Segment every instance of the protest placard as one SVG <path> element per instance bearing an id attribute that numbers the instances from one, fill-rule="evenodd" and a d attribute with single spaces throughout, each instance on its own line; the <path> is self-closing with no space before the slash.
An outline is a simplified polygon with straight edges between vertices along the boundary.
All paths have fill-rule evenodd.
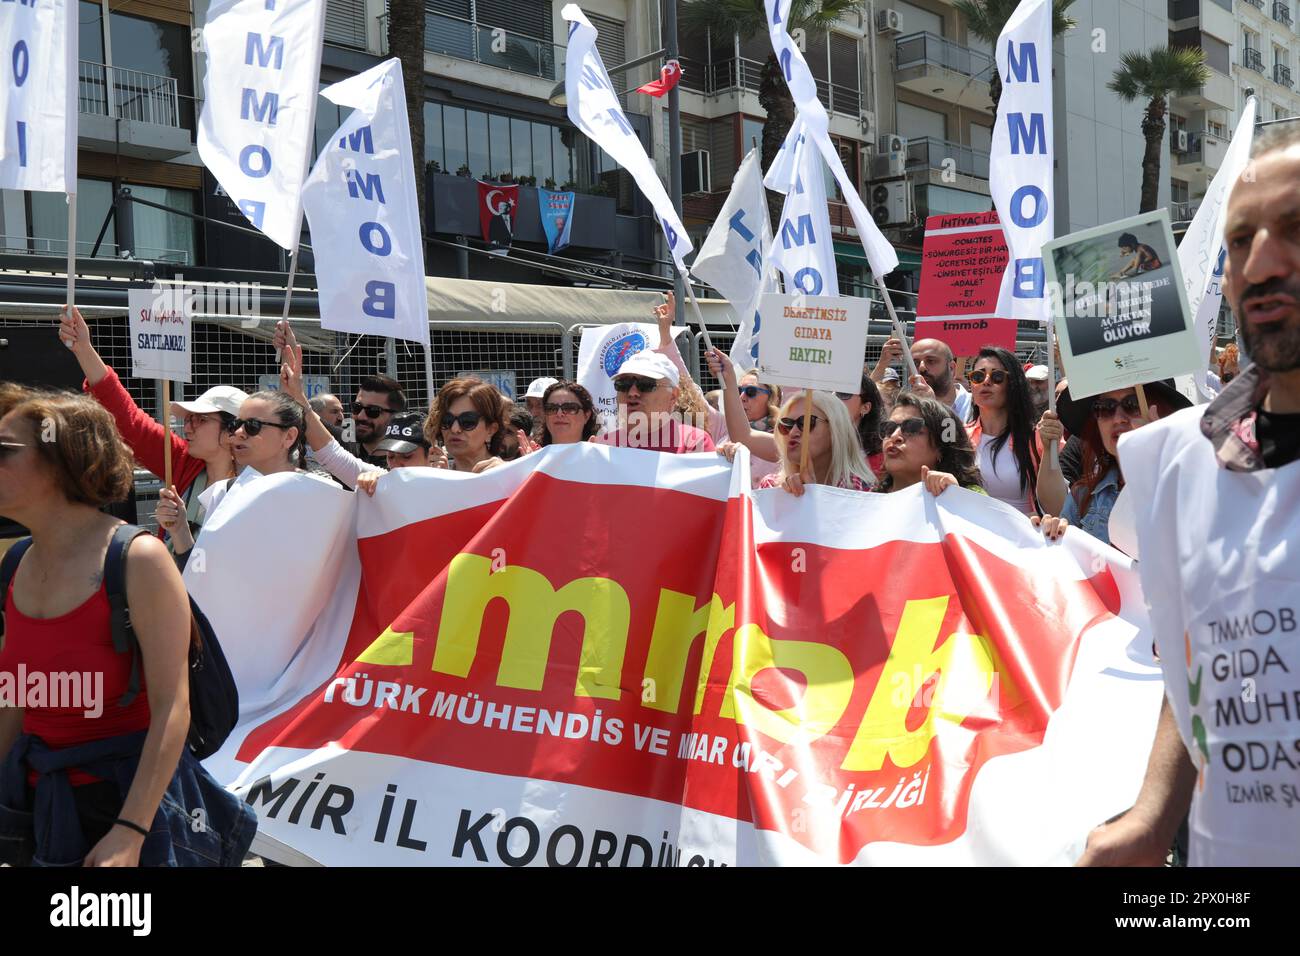
<path id="1" fill-rule="evenodd" d="M 915 339 L 936 339 L 948 345 L 956 356 L 974 356 L 984 345 L 997 345 L 1014 351 L 1017 325 L 1014 319 L 997 316 L 998 297 L 1008 257 L 1006 241 L 995 211 L 927 217 L 923 249 L 921 283 L 918 295 Z"/>
<path id="2" fill-rule="evenodd" d="M 130 289 L 128 293 L 129 325 L 133 376 L 186 383 L 191 381 L 191 346 L 192 294 L 179 290 Z"/>
<path id="3" fill-rule="evenodd" d="M 1206 361 L 1190 318 L 1183 279 L 1166 210 L 1159 210 L 1068 235 L 1043 245 L 1047 287 L 1072 396 L 1080 398 L 1192 372 Z"/>
<path id="4" fill-rule="evenodd" d="M 760 340 L 759 368 L 763 381 L 772 384 L 854 393 L 860 390 L 868 327 L 868 302 L 862 299 L 818 296 L 769 294 L 762 297 L 760 307 L 763 336 Z"/>

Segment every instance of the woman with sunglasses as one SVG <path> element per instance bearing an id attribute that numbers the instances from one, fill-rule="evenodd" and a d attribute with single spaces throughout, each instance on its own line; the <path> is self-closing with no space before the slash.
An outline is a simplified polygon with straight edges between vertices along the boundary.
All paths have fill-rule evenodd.
<path id="1" fill-rule="evenodd" d="M 983 347 L 968 378 L 972 385 L 972 419 L 968 427 L 970 440 L 977 453 L 977 461 L 985 490 L 992 497 L 1008 504 L 1028 516 L 1038 514 L 1040 494 L 1050 493 L 1058 474 L 1041 468 L 1043 445 L 1037 432 L 1031 394 L 1022 365 L 1010 351 L 996 347 Z"/>
<path id="2" fill-rule="evenodd" d="M 546 387 L 542 400 L 542 424 L 540 446 L 585 442 L 597 433 L 599 426 L 598 419 L 590 393 L 581 385 L 572 381 L 558 381 Z"/>
<path id="3" fill-rule="evenodd" d="M 1110 544 L 1109 518 L 1124 481 L 1117 453 L 1120 436 L 1190 405 L 1190 401 L 1173 387 L 1162 381 L 1144 385 L 1151 418 L 1143 417 L 1135 387 L 1111 391 L 1091 398 L 1072 400 L 1068 387 L 1058 399 L 1057 412 L 1059 419 L 1058 430 L 1062 425 L 1082 440 L 1081 476 L 1067 492 L 1063 479 L 1058 479 L 1061 486 L 1054 500 L 1044 495 L 1044 503 L 1063 500 L 1059 516 L 1066 523 L 1077 526 L 1099 540 Z M 1052 434 L 1045 415 L 1044 434 Z"/>
<path id="4" fill-rule="evenodd" d="M 901 392 L 888 419 L 879 428 L 883 441 L 884 470 L 874 490 L 884 493 L 897 491 L 922 482 L 932 494 L 940 494 L 946 487 L 957 486 L 983 494 L 983 487 L 974 449 L 964 427 L 950 407 L 933 398 Z"/>
<path id="5" fill-rule="evenodd" d="M 156 516 L 160 527 L 174 537 L 181 532 L 180 525 L 187 525 L 186 534 L 195 535 L 207 516 L 199 501 L 202 491 L 237 474 L 226 426 L 247 396 L 242 390 L 229 386 L 215 386 L 192 402 L 173 401 L 168 412 L 183 421 L 183 435 L 171 434 L 172 486 L 161 490 Z M 112 415 L 121 436 L 139 463 L 160 478 L 165 474 L 163 425 L 138 407 L 114 370 L 107 366 L 92 344 L 88 327 L 78 308 L 62 307 L 59 336 L 71 350 L 86 378 L 82 389 L 91 395 Z"/>
<path id="6" fill-rule="evenodd" d="M 759 481 L 759 488 L 779 487 L 796 496 L 802 496 L 806 484 L 821 484 L 867 492 L 875 483 L 875 477 L 868 469 L 862 456 L 857 435 L 843 401 L 828 392 L 815 391 L 801 393 L 788 399 L 781 408 L 776 427 L 776 439 L 781 461 L 779 470 Z M 800 474 L 801 444 L 806 439 L 808 443 L 808 467 Z M 808 435 L 803 434 L 805 402 L 811 399 L 812 404 Z"/>
<path id="7" fill-rule="evenodd" d="M 507 425 L 504 419 L 505 399 L 496 388 L 475 378 L 460 378 L 448 382 L 439 389 L 425 426 L 425 432 L 432 442 L 442 444 L 448 455 L 448 469 L 477 474 L 503 464 L 500 457 L 502 434 Z"/>

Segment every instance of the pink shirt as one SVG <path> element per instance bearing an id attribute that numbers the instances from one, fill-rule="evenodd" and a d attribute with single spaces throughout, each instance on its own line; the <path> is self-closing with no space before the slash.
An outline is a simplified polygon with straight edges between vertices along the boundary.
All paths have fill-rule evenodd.
<path id="1" fill-rule="evenodd" d="M 650 427 L 614 430 L 595 436 L 592 440 L 597 443 L 619 447 L 627 447 L 677 454 L 685 453 L 715 451 L 715 445 L 707 432 L 694 426 L 685 425 L 670 417 L 663 427 L 654 428 Z"/>

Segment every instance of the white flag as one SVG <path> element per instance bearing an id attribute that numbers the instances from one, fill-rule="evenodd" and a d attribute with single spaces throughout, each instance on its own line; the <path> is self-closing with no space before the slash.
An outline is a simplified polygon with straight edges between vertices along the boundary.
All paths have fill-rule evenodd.
<path id="1" fill-rule="evenodd" d="M 565 79 L 568 118 L 574 124 L 631 175 L 654 209 L 664 233 L 669 251 L 679 271 L 685 274 L 684 258 L 694 247 L 659 177 L 621 106 L 596 46 L 597 32 L 577 4 L 571 3 L 562 8 L 561 15 L 569 24 Z"/>
<path id="2" fill-rule="evenodd" d="M 1189 310 L 1195 318 L 1194 327 L 1204 346 L 1205 363 L 1194 372 L 1192 377 L 1200 398 L 1212 398 L 1206 383 L 1206 370 L 1216 334 L 1216 321 L 1222 298 L 1221 286 L 1225 254 L 1223 213 L 1230 190 L 1247 166 L 1253 138 L 1257 104 L 1253 96 L 1248 99 L 1221 166 L 1214 176 L 1199 207 L 1178 247 L 1178 254 L 1186 288 Z"/>
<path id="3" fill-rule="evenodd" d="M 400 61 L 394 58 L 323 90 L 321 96 L 354 110 L 322 151 L 302 191 L 302 201 L 310 226 L 318 285 L 322 327 L 330 330 L 398 337 L 428 345 L 428 312 L 422 239 L 419 220 L 408 118 Z"/>
<path id="4" fill-rule="evenodd" d="M 203 105 L 197 137 L 198 154 L 243 215 L 274 242 L 291 252 L 297 250 L 301 221 L 300 197 L 313 144 L 314 114 L 322 50 L 326 0 L 213 0 L 201 36 L 207 55 Z"/>
<path id="5" fill-rule="evenodd" d="M 834 296 L 839 294 L 837 271 L 827 203 L 822 155 L 813 142 L 806 126 L 796 121 L 803 131 L 794 145 L 794 162 L 788 168 L 793 170 L 793 180 L 782 185 L 787 194 L 770 255 L 770 262 L 781 272 L 787 294 L 802 293 L 814 296 Z"/>
<path id="6" fill-rule="evenodd" d="M 4 78 L 0 90 L 0 188 L 36 191 L 75 193 L 77 177 L 78 55 L 77 4 L 71 0 L 50 0 L 40 3 L 6 0 L 0 20 L 0 43 Z"/>
<path id="7" fill-rule="evenodd" d="M 1009 259 L 1001 288 L 997 314 L 1002 317 L 1045 322 L 1049 320 L 1041 247 L 1054 237 L 1052 58 L 1052 0 L 1024 0 L 1014 11 L 1000 35 L 996 49 L 997 66 L 1003 85 L 992 139 L 990 190 L 1007 239 Z"/>
<path id="8" fill-rule="evenodd" d="M 828 131 L 829 120 L 824 107 L 817 96 L 816 83 L 797 45 L 788 34 L 787 27 L 792 0 L 764 0 L 770 38 L 796 105 L 798 116 L 805 126 L 805 132 L 816 146 L 840 187 L 840 193 L 849 210 L 869 264 L 878 281 L 898 267 L 897 254 L 881 232 L 862 201 L 856 185 L 844 168 L 838 151 L 830 139 Z M 768 188 L 778 189 L 772 182 L 772 169 L 769 169 Z"/>
<path id="9" fill-rule="evenodd" d="M 772 233 L 758 150 L 752 149 L 736 171 L 728 197 L 692 265 L 692 273 L 709 284 L 729 301 L 739 320 L 739 329 L 730 354 L 732 360 L 742 371 L 756 366 L 758 353 L 758 297 L 764 292 L 776 291 L 766 262 L 772 242 Z"/>

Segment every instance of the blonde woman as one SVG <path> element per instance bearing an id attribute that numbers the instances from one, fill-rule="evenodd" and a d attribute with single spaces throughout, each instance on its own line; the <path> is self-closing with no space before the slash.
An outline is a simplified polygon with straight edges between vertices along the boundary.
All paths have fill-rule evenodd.
<path id="1" fill-rule="evenodd" d="M 802 496 L 806 484 L 820 484 L 869 492 L 876 481 L 864 460 L 856 431 L 844 403 L 830 392 L 814 391 L 800 393 L 787 399 L 781 408 L 774 433 L 781 461 L 778 471 L 761 479 L 759 488 L 781 487 L 795 496 Z M 801 475 L 799 468 L 802 442 L 808 441 L 808 465 Z M 803 431 L 805 404 L 811 398 L 812 407 L 807 436 Z"/>

